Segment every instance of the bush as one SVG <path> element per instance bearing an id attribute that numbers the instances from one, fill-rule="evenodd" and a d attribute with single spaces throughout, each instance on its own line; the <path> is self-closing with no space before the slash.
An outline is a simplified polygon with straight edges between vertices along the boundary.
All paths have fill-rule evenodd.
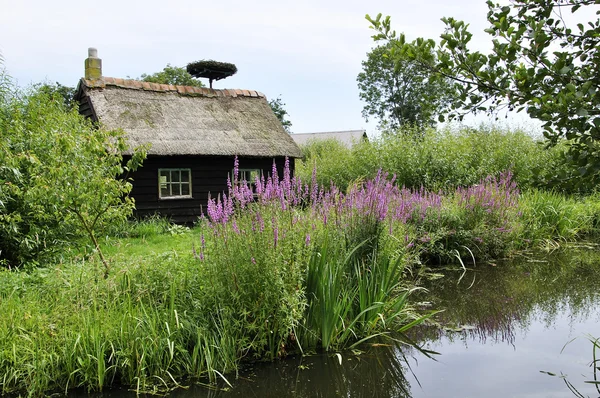
<path id="1" fill-rule="evenodd" d="M 347 148 L 338 142 L 332 140 L 312 142 L 303 147 L 305 160 L 297 165 L 297 175 L 308 181 L 314 166 L 317 170 L 317 181 L 322 185 L 334 184 L 344 191 L 354 181 L 373 179 L 380 169 L 396 176 L 396 184 L 414 189 L 424 188 L 433 191 L 443 190 L 450 191 L 458 187 L 470 186 L 489 176 L 498 176 L 509 169 L 520 188 L 525 189 L 536 184 L 538 174 L 552 171 L 559 160 L 561 147 L 546 151 L 543 145 L 522 131 L 503 131 L 497 128 L 483 126 L 477 129 L 466 128 L 437 130 L 431 129 L 425 131 L 423 135 L 414 134 L 410 131 L 405 131 L 394 134 L 389 133 L 368 142 L 357 143 L 351 148 Z"/>
<path id="2" fill-rule="evenodd" d="M 0 143 L 0 262 L 9 267 L 18 267 L 26 263 L 35 264 L 63 249 L 67 243 L 72 243 L 86 236 L 90 238 L 94 247 L 102 257 L 96 237 L 97 232 L 113 222 L 125 219 L 133 210 L 133 201 L 127 197 L 132 185 L 124 179 L 117 179 L 124 171 L 121 153 L 126 147 L 122 132 L 97 129 L 73 109 L 69 109 L 60 95 L 41 87 L 24 92 L 14 89 L 0 91 L 0 129 L 2 136 Z M 125 167 L 132 170 L 139 165 L 144 155 L 143 151 L 137 151 Z M 107 270 L 109 264 L 103 261 Z"/>

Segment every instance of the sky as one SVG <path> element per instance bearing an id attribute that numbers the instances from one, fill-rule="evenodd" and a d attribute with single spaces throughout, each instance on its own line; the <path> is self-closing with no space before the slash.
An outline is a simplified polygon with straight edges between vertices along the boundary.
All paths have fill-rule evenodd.
<path id="1" fill-rule="evenodd" d="M 444 26 L 440 19 L 445 16 L 463 20 L 471 25 L 474 49 L 489 50 L 489 36 L 482 30 L 487 28 L 485 0 L 303 0 L 205 1 L 199 0 L 144 1 L 114 0 L 93 1 L 83 0 L 0 0 L 0 50 L 7 72 L 22 86 L 45 81 L 74 87 L 84 74 L 84 62 L 89 47 L 96 47 L 103 64 L 103 76 L 135 78 L 162 70 L 167 65 L 184 66 L 193 61 L 209 59 L 237 64 L 238 74 L 214 83 L 214 88 L 233 88 L 258 90 L 271 99 L 279 97 L 285 104 L 294 133 L 364 129 L 371 135 L 376 131 L 376 121 L 366 122 L 360 113 L 364 105 L 360 100 L 356 79 L 366 55 L 376 44 L 371 37 L 374 33 L 364 15 L 390 14 L 394 30 L 406 33 L 409 39 L 420 37 L 439 39 Z"/>

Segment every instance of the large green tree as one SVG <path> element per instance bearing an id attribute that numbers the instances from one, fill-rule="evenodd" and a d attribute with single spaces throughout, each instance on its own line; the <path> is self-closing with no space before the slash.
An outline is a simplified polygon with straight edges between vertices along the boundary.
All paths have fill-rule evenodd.
<path id="1" fill-rule="evenodd" d="M 487 1 L 489 28 L 485 31 L 491 35 L 492 51 L 488 54 L 470 49 L 471 34 L 466 23 L 452 18 L 443 18 L 446 27 L 437 46 L 434 40 L 420 38 L 408 43 L 403 33 L 399 35 L 391 29 L 390 17 L 367 18 L 378 32 L 373 38 L 393 43 L 392 56 L 396 62 L 415 61 L 441 77 L 453 79 L 461 85 L 452 105 L 451 117 L 461 119 L 467 111 L 495 112 L 501 109 L 525 111 L 533 118 L 543 122 L 544 134 L 551 144 L 566 138 L 570 147 L 565 160 L 575 167 L 561 170 L 553 179 L 567 183 L 572 182 L 592 184 L 600 182 L 600 52 L 600 21 L 597 16 L 600 9 L 596 0 L 512 0 L 504 5 Z"/>
<path id="2" fill-rule="evenodd" d="M 139 80 L 156 83 L 178 85 L 200 87 L 204 87 L 203 83 L 199 80 L 195 78 L 183 67 L 178 67 L 168 64 L 162 71 L 151 74 L 142 74 Z"/>
<path id="3" fill-rule="evenodd" d="M 60 92 L 50 92 L 43 85 L 24 93 L 10 84 L 7 77 L 0 77 L 7 89 L 0 91 L 0 265 L 16 267 L 29 263 L 39 262 L 47 254 L 63 250 L 66 245 L 88 237 L 99 254 L 107 274 L 109 265 L 102 255 L 98 241 L 98 233 L 115 222 L 121 221 L 131 214 L 134 204 L 132 199 L 127 196 L 132 186 L 127 179 L 121 178 L 128 170 L 136 168 L 144 157 L 144 150 L 137 150 L 124 166 L 122 153 L 127 147 L 122 131 L 111 131 L 95 127 L 72 107 L 67 106 Z"/>
<path id="4" fill-rule="evenodd" d="M 360 92 L 359 96 L 365 103 L 362 114 L 367 122 L 370 116 L 378 119 L 380 130 L 394 131 L 405 125 L 420 126 L 434 125 L 439 113 L 443 113 L 449 101 L 452 86 L 447 79 L 438 79 L 431 73 L 430 69 L 410 60 L 397 60 L 390 56 L 390 50 L 396 45 L 392 41 L 371 50 L 362 64 L 362 72 L 358 74 L 357 81 Z"/>

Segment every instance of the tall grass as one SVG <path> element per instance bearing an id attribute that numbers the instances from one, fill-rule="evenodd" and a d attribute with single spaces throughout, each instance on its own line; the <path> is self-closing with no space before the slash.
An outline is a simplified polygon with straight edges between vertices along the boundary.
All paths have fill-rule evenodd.
<path id="1" fill-rule="evenodd" d="M 530 244 L 538 245 L 547 242 L 558 242 L 571 241 L 589 236 L 597 233 L 600 217 L 600 200 L 596 194 L 585 198 L 571 197 L 551 191 L 531 190 L 522 194 L 520 202 L 520 207 L 522 214 L 522 222 L 520 236 Z"/>
<path id="2" fill-rule="evenodd" d="M 334 140 L 322 141 L 314 141 L 303 147 L 305 160 L 297 165 L 297 174 L 304 180 L 309 180 L 314 166 L 318 169 L 317 178 L 318 183 L 326 186 L 332 183 L 343 191 L 355 181 L 362 181 L 374 178 L 380 168 L 396 176 L 397 184 L 416 189 L 423 187 L 433 191 L 453 189 L 460 186 L 470 186 L 489 176 L 497 176 L 509 169 L 513 174 L 514 180 L 523 190 L 537 183 L 536 175 L 554 171 L 562 150 L 560 146 L 550 150 L 545 150 L 543 144 L 522 131 L 505 131 L 493 126 L 482 126 L 477 129 L 467 128 L 447 128 L 443 130 L 428 129 L 421 135 L 405 131 L 373 138 L 368 142 L 358 142 L 351 149 Z"/>
<path id="3" fill-rule="evenodd" d="M 551 195 L 519 192 L 510 173 L 481 179 L 476 185 L 438 192 L 400 187 L 394 178 L 379 170 L 373 179 L 354 182 L 343 191 L 334 186 L 327 189 L 320 185 L 314 173 L 307 183 L 291 176 L 288 164 L 280 181 L 275 169 L 271 177 L 255 181 L 256 193 L 244 181 L 230 180 L 229 190 L 210 202 L 207 215 L 193 231 L 174 229 L 161 221 L 139 224 L 126 234 L 137 238 L 124 238 L 112 247 L 113 274 L 99 281 L 92 265 L 95 259 L 80 258 L 28 273 L 0 271 L 0 391 L 4 393 L 25 392 L 36 395 L 78 387 L 99 391 L 116 384 L 125 384 L 139 391 L 165 391 L 188 377 L 226 378 L 245 359 L 273 359 L 297 351 L 338 350 L 373 337 L 406 330 L 430 316 L 416 313 L 409 302 L 414 289 L 405 275 L 418 263 L 438 264 L 459 256 L 464 259 L 497 257 L 527 244 L 523 235 L 532 241 L 553 236 L 572 238 L 593 232 L 597 226 L 599 202 L 593 198 L 579 204 Z M 568 215 L 573 220 L 564 227 L 554 225 Z M 150 256 L 146 254 L 155 246 L 161 249 Z"/>

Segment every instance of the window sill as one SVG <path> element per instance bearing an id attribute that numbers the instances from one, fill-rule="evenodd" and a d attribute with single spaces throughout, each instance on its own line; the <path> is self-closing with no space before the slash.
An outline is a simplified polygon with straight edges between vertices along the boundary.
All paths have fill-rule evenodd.
<path id="1" fill-rule="evenodd" d="M 159 197 L 158 201 L 164 201 L 181 200 L 185 200 L 194 199 L 193 196 L 189 195 L 190 196 L 179 196 L 163 197 Z"/>

